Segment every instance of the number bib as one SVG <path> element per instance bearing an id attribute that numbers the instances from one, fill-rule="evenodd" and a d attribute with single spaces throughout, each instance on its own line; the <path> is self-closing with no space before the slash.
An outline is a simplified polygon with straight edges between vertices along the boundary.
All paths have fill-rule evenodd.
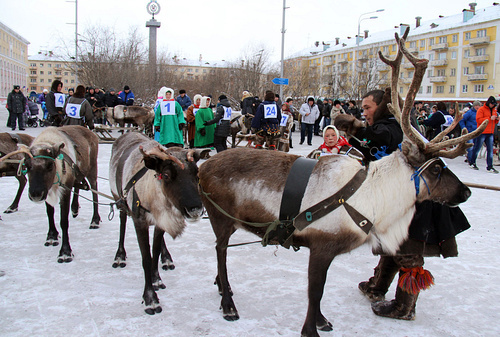
<path id="1" fill-rule="evenodd" d="M 55 107 L 63 107 L 64 105 L 65 99 L 65 95 L 61 93 L 54 93 L 55 99 Z"/>
<path id="2" fill-rule="evenodd" d="M 67 116 L 73 118 L 77 119 L 81 119 L 82 118 L 80 114 L 81 106 L 81 104 L 68 103 L 66 106 L 66 112 Z"/>
<path id="3" fill-rule="evenodd" d="M 264 107 L 264 114 L 266 119 L 269 118 L 277 118 L 277 105 L 275 104 L 265 104 Z"/>
<path id="4" fill-rule="evenodd" d="M 286 114 L 282 114 L 282 116 L 280 126 L 285 127 L 287 126 L 287 122 L 289 117 L 290 116 Z"/>
<path id="5" fill-rule="evenodd" d="M 163 101 L 160 106 L 161 106 L 161 115 L 175 115 L 175 101 Z"/>
<path id="6" fill-rule="evenodd" d="M 157 99 L 155 103 L 154 110 L 156 110 L 159 105 L 160 105 L 163 100 L 164 99 Z"/>
<path id="7" fill-rule="evenodd" d="M 198 113 L 199 108 L 193 108 L 193 115 L 196 116 L 197 111 Z"/>
<path id="8" fill-rule="evenodd" d="M 222 119 L 223 120 L 231 120 L 232 111 L 231 107 L 224 107 L 223 105 L 224 111 L 224 115 Z"/>

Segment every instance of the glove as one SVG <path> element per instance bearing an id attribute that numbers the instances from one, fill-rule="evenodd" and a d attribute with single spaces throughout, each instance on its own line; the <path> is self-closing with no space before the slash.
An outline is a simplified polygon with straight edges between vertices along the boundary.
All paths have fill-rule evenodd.
<path id="1" fill-rule="evenodd" d="M 182 131 L 185 125 L 184 123 L 180 123 L 178 126 L 180 131 L 181 130 Z"/>
<path id="2" fill-rule="evenodd" d="M 206 134 L 206 130 L 204 129 L 200 129 L 200 132 L 201 136 L 205 136 Z"/>
<path id="3" fill-rule="evenodd" d="M 202 123 L 204 124 L 202 125 L 207 126 L 208 124 L 208 122 L 206 121 Z"/>
<path id="4" fill-rule="evenodd" d="M 155 130 L 156 132 L 160 132 L 160 126 L 155 126 Z"/>

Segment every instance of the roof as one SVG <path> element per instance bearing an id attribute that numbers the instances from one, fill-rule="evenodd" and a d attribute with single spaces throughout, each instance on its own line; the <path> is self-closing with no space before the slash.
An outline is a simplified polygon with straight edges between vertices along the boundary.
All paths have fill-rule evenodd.
<path id="1" fill-rule="evenodd" d="M 407 41 L 411 41 L 413 36 L 420 36 L 429 33 L 434 33 L 455 28 L 461 28 L 500 19 L 500 5 L 486 7 L 482 9 L 476 9 L 475 14 L 472 18 L 465 22 L 463 13 L 433 19 L 425 21 L 421 21 L 421 25 L 417 28 L 415 23 L 409 25 L 410 31 Z M 340 39 L 336 46 L 336 40 L 324 42 L 324 44 L 330 44 L 330 48 L 324 50 L 324 47 L 321 43 L 318 47 L 313 46 L 290 55 L 287 59 L 302 57 L 308 57 L 312 55 L 318 54 L 330 53 L 356 47 L 356 37 L 349 39 Z M 370 34 L 368 38 L 360 41 L 358 46 L 368 46 L 376 43 L 394 41 L 394 33 L 400 34 L 400 27 Z"/>

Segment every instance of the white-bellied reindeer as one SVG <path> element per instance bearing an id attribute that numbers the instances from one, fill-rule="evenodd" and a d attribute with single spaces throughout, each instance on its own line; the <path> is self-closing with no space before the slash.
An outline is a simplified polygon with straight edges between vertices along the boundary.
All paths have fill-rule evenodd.
<path id="1" fill-rule="evenodd" d="M 399 51 L 395 61 L 382 60 L 392 66 L 392 102 L 398 102 L 399 97 L 396 89 L 400 64 L 404 53 L 416 67 L 415 75 L 406 98 L 402 113 L 398 104 L 393 104 L 390 108 L 402 126 L 406 137 L 399 150 L 365 167 L 358 161 L 347 156 L 337 155 L 321 157 L 314 167 L 304 188 L 303 197 L 296 207 L 296 217 L 280 220 L 281 209 L 293 201 L 286 199 L 282 200 L 292 166 L 307 159 L 298 160 L 299 156 L 274 151 L 258 151 L 251 149 L 236 149 L 225 151 L 214 156 L 201 165 L 199 174 L 203 200 L 215 234 L 218 269 L 216 280 L 222 298 L 221 303 L 224 318 L 230 321 L 237 320 L 239 316 L 232 298 L 232 292 L 229 284 L 226 262 L 228 242 L 235 229 L 242 228 L 252 232 L 272 243 L 278 241 L 298 247 L 304 246 L 310 249 L 308 273 L 308 295 L 309 301 L 306 319 L 302 329 L 302 336 L 319 336 L 317 330 L 330 331 L 333 325 L 321 314 L 320 305 L 329 265 L 337 255 L 348 252 L 368 241 L 375 248 L 393 255 L 408 235 L 408 229 L 415 211 L 415 202 L 431 200 L 452 206 L 467 200 L 471 192 L 446 166 L 439 157 L 453 158 L 464 153 L 468 146 L 465 142 L 483 131 L 484 125 L 472 134 L 466 134 L 465 128 L 459 139 L 441 141 L 449 130 L 445 130 L 438 138 L 426 144 L 410 125 L 409 114 L 429 60 L 417 59 L 408 53 L 404 46 L 406 35 L 401 39 L 396 35 Z M 416 192 L 415 180 L 416 175 L 427 183 Z M 273 224 L 277 228 L 266 234 L 268 224 Z M 279 230 L 284 228 L 286 241 L 279 237 Z M 443 149 L 458 144 L 455 149 L 448 151 Z"/>
<path id="2" fill-rule="evenodd" d="M 77 216 L 79 209 L 78 194 L 80 189 L 88 189 L 90 183 L 90 187 L 97 192 L 97 172 L 98 138 L 94 133 L 87 128 L 80 126 L 64 126 L 62 127 L 49 127 L 36 137 L 29 148 L 24 146 L 20 149 L 11 153 L 4 157 L 9 157 L 17 153 L 25 153 L 24 164 L 27 173 L 29 186 L 29 199 L 37 203 L 45 202 L 49 225 L 45 246 L 57 246 L 59 234 L 55 226 L 54 213 L 54 208 L 59 201 L 60 207 L 60 226 L 62 230 L 62 243 L 58 258 L 59 263 L 73 261 L 73 256 L 68 233 L 70 207 L 73 218 Z M 90 228 L 98 228 L 101 220 L 98 211 L 98 196 L 93 191 L 93 216 L 91 221 Z M 74 188 L 75 194 L 70 206 L 71 193 Z"/>
<path id="3" fill-rule="evenodd" d="M 126 257 L 124 246 L 124 239 L 127 216 L 131 216 L 134 224 L 141 253 L 145 280 L 145 284 L 143 296 L 146 313 L 152 315 L 162 311 L 154 287 L 165 288 L 158 272 L 158 261 L 165 231 L 175 238 L 183 232 L 185 225 L 185 219 L 195 221 L 201 216 L 203 208 L 198 188 L 198 168 L 196 163 L 208 149 L 187 150 L 177 147 L 165 148 L 156 142 L 137 132 L 130 132 L 118 138 L 113 145 L 109 168 L 110 188 L 120 210 L 120 239 L 119 246 L 115 259 L 115 264 L 120 264 L 124 262 Z M 153 258 L 151 257 L 149 239 L 149 226 L 155 226 L 153 242 Z"/>
<path id="4" fill-rule="evenodd" d="M 0 163 L 0 177 L 13 176 L 19 181 L 19 187 L 15 198 L 11 205 L 3 213 L 12 213 L 17 212 L 20 199 L 27 181 L 25 176 L 19 172 L 18 167 L 19 166 L 18 161 L 22 159 L 22 155 L 20 154 L 13 157 L 11 162 L 4 162 Z M 18 150 L 18 145 L 23 144 L 29 147 L 35 137 L 21 133 L 14 134 L 5 132 L 7 133 L 0 133 L 0 157 L 2 157 L 9 153 Z"/>

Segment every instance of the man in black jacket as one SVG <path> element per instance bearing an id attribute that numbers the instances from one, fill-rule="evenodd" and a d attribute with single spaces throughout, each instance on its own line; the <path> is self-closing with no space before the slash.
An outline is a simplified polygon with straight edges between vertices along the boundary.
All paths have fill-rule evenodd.
<path id="1" fill-rule="evenodd" d="M 227 138 L 230 134 L 231 107 L 226 95 L 219 95 L 219 101 L 214 119 L 204 122 L 204 126 L 209 125 L 216 123 L 217 124 L 214 133 L 214 146 L 216 149 L 217 153 L 222 151 L 227 150 Z"/>
<path id="2" fill-rule="evenodd" d="M 23 122 L 23 114 L 25 109 L 26 103 L 26 97 L 21 93 L 19 85 L 14 85 L 13 91 L 8 94 L 7 104 L 9 113 L 9 121 L 8 125 L 14 130 L 16 129 L 16 120 L 18 121 L 19 129 L 21 130 L 25 130 Z"/>

